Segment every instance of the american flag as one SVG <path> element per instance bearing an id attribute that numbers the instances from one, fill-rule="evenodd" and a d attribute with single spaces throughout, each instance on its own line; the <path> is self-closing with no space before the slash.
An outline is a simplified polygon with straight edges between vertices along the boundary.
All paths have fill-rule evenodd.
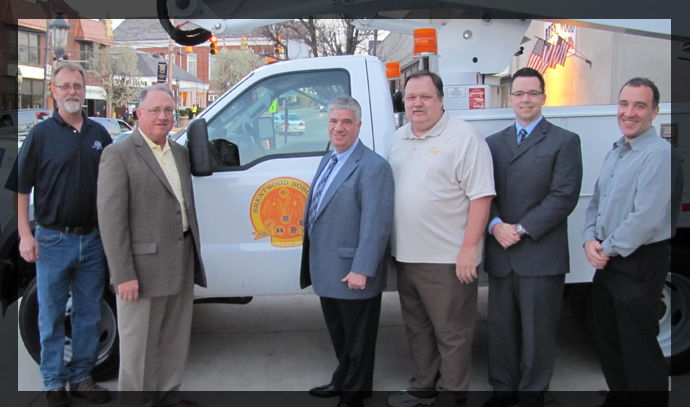
<path id="1" fill-rule="evenodd" d="M 567 55 L 571 48 L 573 48 L 572 43 L 568 42 L 565 40 L 563 40 L 564 44 L 563 45 L 563 49 L 560 55 L 559 56 L 558 63 L 564 67 L 565 63 Z"/>
<path id="2" fill-rule="evenodd" d="M 548 66 L 544 61 L 543 58 L 546 46 L 546 42 L 538 37 L 536 43 L 527 63 L 527 67 L 532 68 L 538 71 L 543 75 Z"/>
<path id="3" fill-rule="evenodd" d="M 542 59 L 547 66 L 547 67 L 554 68 L 555 66 L 554 62 L 554 58 L 556 53 L 556 44 L 552 44 L 548 42 L 546 42 L 544 51 Z"/>
<path id="4" fill-rule="evenodd" d="M 551 55 L 549 66 L 551 68 L 555 68 L 557 64 L 564 66 L 568 51 L 572 45 L 565 40 L 559 35 L 558 42 L 554 45 L 549 48 L 553 48 Z"/>

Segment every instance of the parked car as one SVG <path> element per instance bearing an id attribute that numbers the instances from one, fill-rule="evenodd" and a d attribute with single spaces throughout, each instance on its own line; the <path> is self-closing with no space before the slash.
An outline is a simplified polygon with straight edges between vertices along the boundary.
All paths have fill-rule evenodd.
<path id="1" fill-rule="evenodd" d="M 89 117 L 93 120 L 104 126 L 111 136 L 113 138 L 117 137 L 120 133 L 132 130 L 132 127 L 124 121 L 120 119 L 111 118 L 95 117 Z"/>
<path id="2" fill-rule="evenodd" d="M 275 132 L 283 134 L 287 132 L 289 134 L 296 134 L 300 135 L 304 133 L 306 128 L 306 124 L 297 114 L 293 113 L 288 113 L 288 119 L 286 124 L 284 113 L 276 113 L 274 116 L 274 122 Z"/>
<path id="3" fill-rule="evenodd" d="M 132 133 L 131 129 L 130 131 L 125 131 L 121 133 L 113 138 L 113 142 L 117 142 L 122 140 L 126 138 L 132 134 Z"/>
<path id="4" fill-rule="evenodd" d="M 8 110 L 0 113 L 0 129 L 2 129 L 3 133 L 16 133 L 19 139 L 23 140 L 34 125 L 43 120 L 49 117 L 53 112 L 49 109 L 24 109 L 20 110 Z"/>

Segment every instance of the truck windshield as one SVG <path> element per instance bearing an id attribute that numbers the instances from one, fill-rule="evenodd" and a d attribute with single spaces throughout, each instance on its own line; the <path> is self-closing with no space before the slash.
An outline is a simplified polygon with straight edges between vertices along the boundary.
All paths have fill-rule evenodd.
<path id="1" fill-rule="evenodd" d="M 307 71 L 273 76 L 260 81 L 229 103 L 225 110 L 213 118 L 208 125 L 209 138 L 216 151 L 211 152 L 216 161 L 214 170 L 221 171 L 225 169 L 231 170 L 235 166 L 242 166 L 277 155 L 322 152 L 330 150 L 328 131 L 327 114 L 323 108 L 334 97 L 343 94 L 350 94 L 350 84 L 349 75 L 344 69 Z"/>

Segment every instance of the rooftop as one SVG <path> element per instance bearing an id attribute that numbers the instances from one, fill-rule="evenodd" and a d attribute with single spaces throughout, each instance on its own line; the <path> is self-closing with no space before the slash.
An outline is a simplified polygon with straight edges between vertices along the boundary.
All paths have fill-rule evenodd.
<path id="1" fill-rule="evenodd" d="M 76 40 L 83 40 L 96 42 L 105 45 L 115 45 L 112 35 L 108 35 L 108 23 L 105 21 L 97 21 L 86 19 L 79 19 L 76 27 L 74 36 Z"/>

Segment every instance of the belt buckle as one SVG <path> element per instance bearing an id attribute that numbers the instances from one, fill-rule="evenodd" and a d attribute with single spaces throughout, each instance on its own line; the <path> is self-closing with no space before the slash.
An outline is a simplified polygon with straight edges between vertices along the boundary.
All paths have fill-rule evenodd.
<path id="1" fill-rule="evenodd" d="M 77 226 L 79 227 L 66 228 L 68 232 L 77 235 L 85 235 L 89 233 L 92 229 L 92 227 L 87 227 Z"/>

